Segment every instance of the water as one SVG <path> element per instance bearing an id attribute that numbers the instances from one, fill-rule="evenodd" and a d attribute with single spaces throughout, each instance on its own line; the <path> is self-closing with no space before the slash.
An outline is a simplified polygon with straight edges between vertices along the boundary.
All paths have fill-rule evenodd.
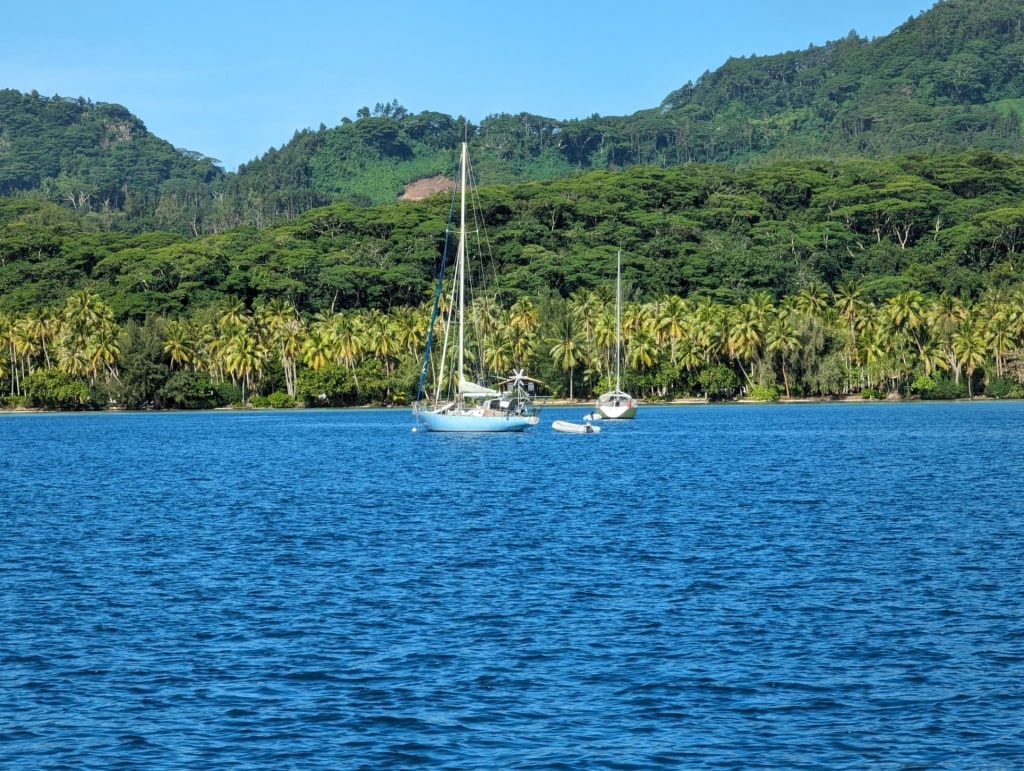
<path id="1" fill-rule="evenodd" d="M 636 422 L 605 423 L 601 434 L 567 435 L 550 430 L 553 418 L 579 420 L 584 409 L 548 408 L 538 428 L 521 435 L 466 436 L 413 433 L 409 412 L 379 410 L 169 414 L 0 415 L 0 767 L 41 769 L 658 768 L 1018 768 L 1024 760 L 1024 538 L 1021 533 L 1024 403 L 643 407 Z"/>

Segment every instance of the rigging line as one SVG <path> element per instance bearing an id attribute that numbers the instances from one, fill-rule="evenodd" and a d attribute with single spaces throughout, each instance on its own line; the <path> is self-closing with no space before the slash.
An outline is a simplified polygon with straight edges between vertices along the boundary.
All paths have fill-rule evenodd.
<path id="1" fill-rule="evenodd" d="M 424 384 L 432 346 L 434 325 L 439 311 L 439 301 L 441 293 L 443 277 L 446 269 L 447 256 L 449 252 L 451 231 L 457 197 L 457 189 L 453 195 L 445 233 L 444 247 L 436 284 L 433 304 L 423 359 L 418 387 L 416 401 L 420 400 L 424 393 Z"/>
<path id="2" fill-rule="evenodd" d="M 472 160 L 467 158 L 468 177 L 469 181 L 468 190 L 472 204 L 471 211 L 473 218 L 473 234 L 480 263 L 479 270 L 483 284 L 488 287 L 492 287 L 492 293 L 497 303 L 502 304 L 501 284 L 499 278 L 497 263 L 485 219 L 482 215 L 484 211 L 484 206 L 480 196 L 478 179 L 475 174 Z"/>

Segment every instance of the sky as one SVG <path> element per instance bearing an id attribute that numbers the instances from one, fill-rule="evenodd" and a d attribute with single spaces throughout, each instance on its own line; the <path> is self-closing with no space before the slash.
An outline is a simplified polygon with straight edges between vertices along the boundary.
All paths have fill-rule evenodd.
<path id="1" fill-rule="evenodd" d="M 0 48 L 0 87 L 120 104 L 139 117 L 150 131 L 179 148 L 202 153 L 230 170 L 288 142 L 299 129 L 335 126 L 362 108 L 396 100 L 410 112 L 436 111 L 478 123 L 491 114 L 525 112 L 558 120 L 631 114 L 658 106 L 668 94 L 733 57 L 782 53 L 839 39 L 854 31 L 866 38 L 880 37 L 935 5 L 933 0 L 777 0 L 590 0 L 522 0 L 517 3 L 428 3 L 411 0 L 253 2 L 181 1 L 173 3 L 51 1 L 10 3 L 3 13 L 4 43 Z"/>

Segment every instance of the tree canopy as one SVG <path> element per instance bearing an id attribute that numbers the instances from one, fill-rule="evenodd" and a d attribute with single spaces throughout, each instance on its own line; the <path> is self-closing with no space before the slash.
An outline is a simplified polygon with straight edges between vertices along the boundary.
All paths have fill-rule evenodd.
<path id="1" fill-rule="evenodd" d="M 481 184 L 512 184 L 564 178 L 592 170 L 620 170 L 635 166 L 670 168 L 689 163 L 724 164 L 736 169 L 822 157 L 840 159 L 984 149 L 999 153 L 1024 153 L 1021 119 L 1024 114 L 1024 11 L 1017 0 L 943 0 L 885 36 L 867 41 L 856 33 L 806 49 L 765 56 L 736 57 L 667 95 L 659 106 L 627 116 L 593 116 L 562 120 L 529 113 L 488 115 L 478 124 L 430 110 L 413 115 L 394 99 L 356 110 L 356 119 L 299 130 L 288 141 L 228 174 L 198 152 L 177 149 L 157 138 L 123 106 L 0 90 L 0 195 L 36 195 L 80 213 L 105 228 L 137 233 L 158 228 L 192 236 L 220 233 L 242 226 L 262 228 L 327 204 L 344 201 L 365 206 L 394 201 L 411 182 L 449 172 L 458 141 L 468 138 Z"/>

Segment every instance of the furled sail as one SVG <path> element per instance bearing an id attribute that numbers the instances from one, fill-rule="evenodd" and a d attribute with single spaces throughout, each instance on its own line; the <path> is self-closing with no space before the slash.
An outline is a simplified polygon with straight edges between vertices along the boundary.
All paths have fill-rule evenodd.
<path id="1" fill-rule="evenodd" d="M 474 382 L 467 380 L 460 374 L 458 391 L 461 395 L 470 397 L 483 398 L 498 396 L 501 394 L 497 391 L 480 385 Z"/>

